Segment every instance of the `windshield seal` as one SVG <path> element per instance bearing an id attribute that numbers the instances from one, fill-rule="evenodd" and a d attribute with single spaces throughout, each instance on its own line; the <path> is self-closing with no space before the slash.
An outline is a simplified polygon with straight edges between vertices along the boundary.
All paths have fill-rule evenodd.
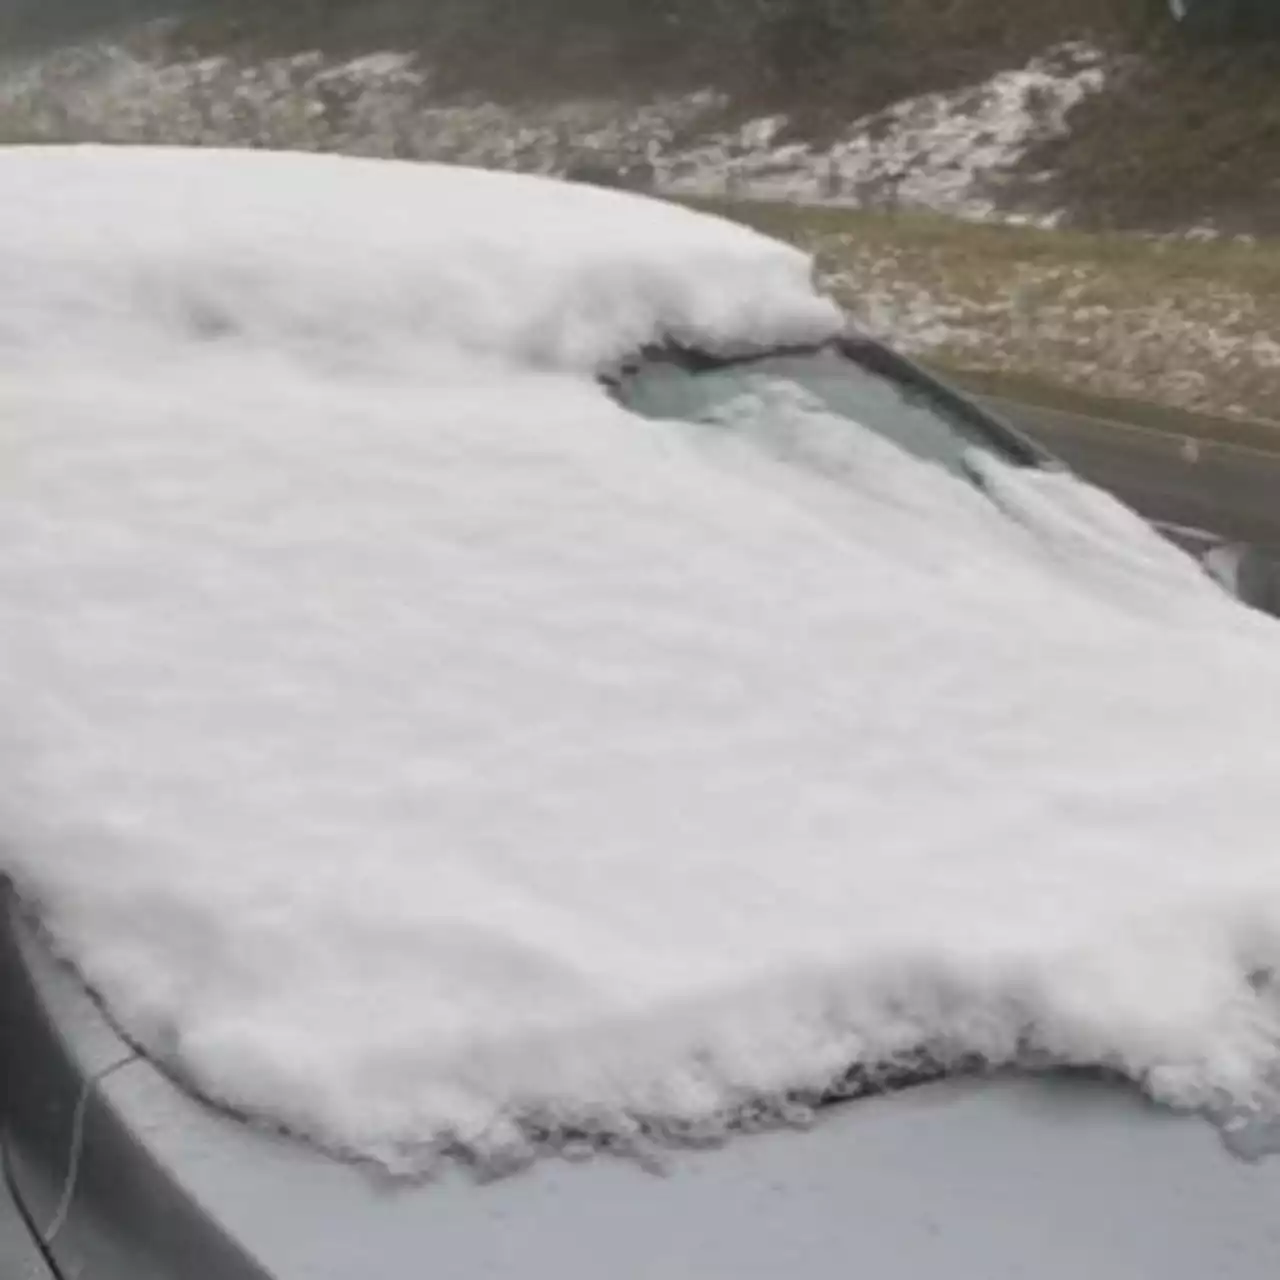
<path id="1" fill-rule="evenodd" d="M 733 369 L 743 369 L 778 358 L 811 356 L 834 351 L 856 367 L 892 385 L 907 397 L 923 401 L 941 417 L 1013 465 L 1037 469 L 1061 469 L 1062 464 L 1025 435 L 913 361 L 873 338 L 851 332 L 819 343 L 787 344 L 735 353 L 714 353 L 673 342 L 650 346 L 599 379 L 610 395 L 625 407 L 627 383 L 649 365 L 669 364 L 695 375 Z"/>

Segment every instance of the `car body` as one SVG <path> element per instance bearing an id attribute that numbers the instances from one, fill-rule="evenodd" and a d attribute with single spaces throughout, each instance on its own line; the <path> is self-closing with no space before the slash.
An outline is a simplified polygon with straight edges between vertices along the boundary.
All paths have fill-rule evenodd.
<path id="1" fill-rule="evenodd" d="M 889 1280 L 908 1280 L 952 1268 L 997 1279 L 1033 1271 L 1039 1280 L 1213 1274 L 1261 1280 L 1280 1266 L 1271 1208 L 1280 1185 L 1280 1134 L 1256 1127 L 1225 1136 L 1207 1121 L 1158 1108 L 1121 1081 L 1097 1073 L 989 1074 L 911 1081 L 835 1105 L 819 1128 L 770 1132 L 739 1140 L 724 1150 L 670 1152 L 663 1172 L 629 1160 L 550 1161 L 509 1178 L 477 1180 L 463 1168 L 424 1184 L 401 1185 L 238 1119 L 193 1097 L 121 1036 L 73 971 L 58 962 L 11 890 L 0 905 L 0 962 L 5 1052 L 4 1152 L 10 1201 L 0 1201 L 0 1255 L 20 1259 L 28 1277 L 94 1276 L 95 1280 L 329 1280 L 413 1275 L 426 1259 L 443 1274 L 463 1276 L 592 1275 L 605 1255 L 613 1277 L 841 1277 L 855 1250 Z M 1058 466 L 1040 447 L 880 343 L 852 334 L 824 349 L 895 380 L 1009 461 L 1026 466 Z M 669 348 L 626 361 L 605 383 L 624 402 L 641 400 L 636 381 L 814 358 L 815 350 L 790 350 L 729 361 Z M 1176 529 L 1172 536 L 1212 559 L 1214 540 Z"/>
<path id="2" fill-rule="evenodd" d="M 1065 464 L 992 406 L 985 406 L 955 389 L 910 358 L 852 327 L 834 346 L 846 361 L 907 389 L 953 426 L 961 439 L 976 443 L 1016 466 L 1064 470 Z M 1191 525 L 1164 520 L 1151 521 L 1166 539 L 1195 558 L 1214 579 L 1240 601 L 1264 612 L 1280 615 L 1280 562 L 1272 550 Z M 652 382 L 656 371 L 680 370 L 689 375 L 716 369 L 750 369 L 763 363 L 759 354 L 737 361 L 724 361 L 703 353 L 670 349 L 648 353 L 635 363 L 647 369 L 643 381 Z M 697 411 L 695 406 L 660 389 L 655 403 L 652 392 L 643 388 L 637 397 L 635 372 L 627 379 L 611 376 L 605 382 L 621 401 L 645 414 L 681 416 Z M 814 357 L 815 350 L 765 354 L 764 361 L 782 356 Z M 893 439 L 892 424 L 880 420 Z M 920 449 L 927 457 L 930 449 L 924 444 Z"/>
<path id="3" fill-rule="evenodd" d="M 464 1167 L 424 1183 L 397 1183 L 211 1109 L 190 1096 L 116 1034 L 73 973 L 57 963 L 10 895 L 0 920 L 6 1054 L 5 1195 L 0 1197 L 0 1256 L 14 1280 L 82 1276 L 105 1280 L 382 1280 L 429 1272 L 461 1277 L 597 1276 L 603 1266 L 622 1280 L 804 1277 L 838 1280 L 855 1253 L 887 1280 L 912 1280 L 950 1270 L 1004 1280 L 1031 1273 L 1039 1280 L 1120 1280 L 1149 1275 L 1268 1280 L 1280 1262 L 1273 1204 L 1280 1191 L 1280 1142 L 1272 1132 L 1234 1134 L 1235 1153 L 1205 1120 L 1156 1107 L 1123 1082 L 1087 1073 L 976 1076 L 937 1081 L 837 1105 L 816 1128 L 774 1131 L 738 1139 L 723 1149 L 671 1151 L 659 1169 L 622 1159 L 548 1160 L 507 1178 L 478 1179 Z M 44 1264 L 31 1232 L 46 1235 Z"/>
<path id="4" fill-rule="evenodd" d="M 0 1199 L 0 1257 L 63 1280 L 388 1280 L 405 1275 L 611 1277 L 627 1280 L 844 1276 L 863 1265 L 889 1280 L 945 1273 L 1045 1280 L 1212 1275 L 1262 1280 L 1280 1267 L 1274 1206 L 1280 1180 L 1275 1131 L 1259 1118 L 1224 1105 L 1184 1115 L 1146 1100 L 1106 1051 L 1074 1064 L 1011 1052 L 934 1057 L 914 1044 L 882 1072 L 843 1070 L 819 1089 L 787 1092 L 773 1111 L 737 1115 L 727 1134 L 688 1127 L 655 1144 L 550 1127 L 521 1168 L 489 1164 L 463 1145 L 434 1165 L 398 1170 L 369 1152 L 291 1136 L 297 1126 L 202 1091 L 154 1029 L 120 1014 L 109 965 L 69 965 L 75 933 L 40 898 L 0 881 L 0 1014 L 3 1018 L 3 1145 L 7 1198 Z M 840 450 L 850 419 L 868 428 L 858 446 L 915 472 L 920 459 L 985 531 L 1019 519 L 998 488 L 1007 474 L 1057 470 L 1057 463 L 1021 433 L 882 344 L 852 331 L 716 346 L 672 332 L 575 364 L 571 404 L 604 402 L 596 380 L 627 410 L 698 440 L 735 443 L 733 406 L 761 383 L 821 401 L 842 439 L 781 434 L 764 440 L 807 483 L 847 464 Z M 1107 509 L 1102 529 L 1133 538 L 1141 555 L 1124 572 L 1165 569 L 1206 608 L 1200 620 L 1231 619 L 1254 641 L 1269 624 L 1237 608 L 1129 513 L 1093 494 Z M 222 313 L 202 293 L 184 319 L 199 360 L 240 354 Z M 127 847 L 136 814 L 124 806 L 91 832 L 90 854 Z M 6 841 L 37 840 L 64 822 L 46 808 L 4 830 Z M 173 504 L 183 530 L 190 494 L 161 484 L 146 493 Z M 114 341 L 119 311 L 107 308 L 101 333 L 88 317 L 85 342 Z M 925 576 L 941 586 L 956 566 L 932 546 Z M 55 295 L 56 356 L 65 351 L 63 326 L 82 322 Z M 43 166 L 78 179 L 74 163 L 57 156 L 33 160 L 37 188 Z M 168 927 L 164 895 L 131 925 Z M 723 261 L 714 258 L 713 320 L 723 316 Z M 32 604 L 59 586 L 38 559 Z M 170 183 L 161 158 L 146 155 L 135 164 Z M 594 321 L 603 307 L 591 272 L 586 306 Z M 519 348 L 546 357 L 541 326 Z M 266 183 L 270 157 L 254 157 L 247 166 Z M 90 634 L 112 644 L 128 629 L 110 626 Z M 610 407 L 605 426 L 640 425 Z M 151 237 L 141 236 L 143 260 L 154 281 Z M 311 347 L 287 353 L 313 373 Z M 16 654 L 44 667 L 38 642 Z M 126 299 L 154 296 L 125 278 Z M 358 296 L 380 317 L 383 293 Z M 162 330 L 178 327 L 163 293 Z M 290 332 L 289 306 L 268 316 Z M 50 467 L 34 473 L 41 484 L 64 478 Z M 72 883 L 72 906 L 94 907 Z M 249 365 L 268 385 L 274 365 Z M 117 157 L 88 157 L 110 174 Z M 667 323 L 674 309 L 661 298 L 657 318 Z M 570 325 L 574 359 L 583 336 Z M 91 550 L 104 541 L 89 521 Z M 18 872 L 39 885 L 29 860 Z"/>

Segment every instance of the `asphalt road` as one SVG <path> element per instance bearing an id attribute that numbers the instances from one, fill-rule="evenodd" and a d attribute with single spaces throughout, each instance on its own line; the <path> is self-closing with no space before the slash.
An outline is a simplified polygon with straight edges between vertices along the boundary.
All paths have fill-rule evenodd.
<path id="1" fill-rule="evenodd" d="M 985 405 L 1044 446 L 1083 477 L 1111 491 L 1149 519 L 1193 526 L 1280 552 L 1280 432 L 1275 453 L 1237 445 L 1220 444 L 1123 423 L 986 398 Z"/>

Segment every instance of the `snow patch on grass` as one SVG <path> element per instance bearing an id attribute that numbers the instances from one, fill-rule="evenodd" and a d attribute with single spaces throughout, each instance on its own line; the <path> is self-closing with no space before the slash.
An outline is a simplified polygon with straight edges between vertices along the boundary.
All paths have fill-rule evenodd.
<path id="1" fill-rule="evenodd" d="M 662 175 L 667 190 L 695 196 L 723 195 L 811 204 L 928 209 L 980 221 L 1001 215 L 1001 189 L 1032 146 L 1065 135 L 1070 110 L 1106 85 L 1103 55 L 1085 45 L 1063 45 L 1020 69 L 1003 72 L 986 82 L 957 91 L 922 95 L 853 122 L 837 140 L 821 148 L 804 142 L 777 143 L 787 126 L 785 116 L 756 120 L 669 161 Z"/>
<path id="2" fill-rule="evenodd" d="M 785 115 L 752 118 L 724 127 L 734 104 L 710 91 L 637 104 L 584 100 L 543 107 L 435 100 L 430 70 L 408 55 L 382 53 L 339 64 L 310 53 L 243 66 L 225 58 L 163 64 L 122 48 L 105 46 L 63 52 L 0 80 L 0 121 L 11 136 L 29 140 L 90 139 L 194 145 L 248 145 L 437 160 L 550 174 L 587 176 L 675 194 L 933 209 L 979 220 L 1006 216 L 1008 180 L 1031 146 L 1064 134 L 1071 109 L 1106 82 L 1102 54 L 1072 43 L 976 86 L 913 98 L 852 122 L 824 145 L 795 138 Z M 1007 217 L 1053 217 L 1009 208 Z"/>
<path id="3" fill-rule="evenodd" d="M 959 368 L 1025 375 L 1102 396 L 1138 400 L 1207 414 L 1275 421 L 1280 400 L 1280 298 L 1274 285 L 1280 267 L 1271 246 L 1222 243 L 1207 245 L 1152 244 L 1140 238 L 973 226 L 937 219 L 782 208 L 770 205 L 732 205 L 738 216 L 797 244 L 816 257 L 821 280 L 868 330 L 911 351 Z"/>

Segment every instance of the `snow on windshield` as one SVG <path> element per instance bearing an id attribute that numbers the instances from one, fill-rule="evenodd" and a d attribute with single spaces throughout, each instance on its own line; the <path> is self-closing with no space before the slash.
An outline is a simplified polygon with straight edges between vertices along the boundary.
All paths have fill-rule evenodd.
<path id="1" fill-rule="evenodd" d="M 728 346 L 830 325 L 797 257 L 729 228 L 647 203 L 518 180 L 314 158 L 65 151 L 0 154 L 0 431 L 5 459 L 0 605 L 0 849 L 21 891 L 128 1032 L 205 1094 L 345 1151 L 414 1169 L 447 1144 L 496 1158 L 557 1127 L 613 1134 L 730 1126 L 743 1109 L 824 1088 L 853 1065 L 981 1056 L 1112 1065 L 1172 1102 L 1274 1104 L 1280 1027 L 1270 975 L 1280 963 L 1280 630 L 1238 606 L 1108 499 L 1061 475 L 1023 476 L 975 455 L 989 495 L 780 389 L 735 405 L 730 430 L 637 419 L 612 403 L 582 370 L 671 329 Z"/>

